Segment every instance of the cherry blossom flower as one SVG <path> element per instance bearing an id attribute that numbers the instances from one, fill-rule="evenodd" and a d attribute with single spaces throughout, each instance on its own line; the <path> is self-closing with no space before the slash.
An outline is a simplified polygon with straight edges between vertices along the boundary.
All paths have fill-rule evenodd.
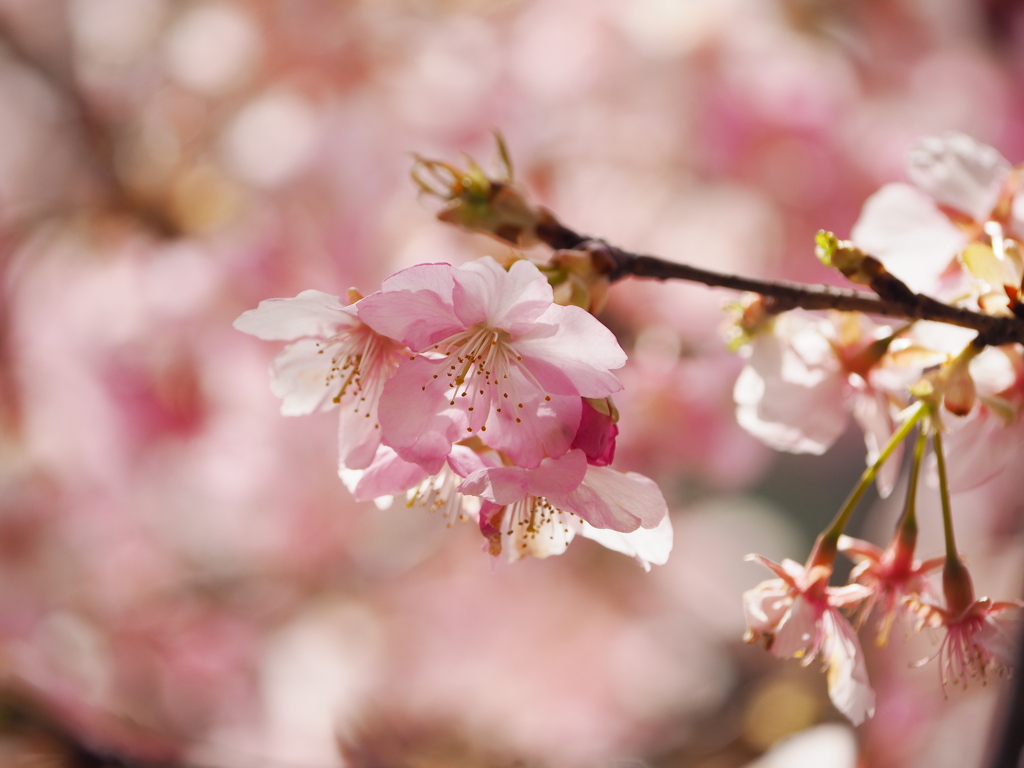
<path id="1" fill-rule="evenodd" d="M 459 488 L 464 494 L 478 495 L 484 499 L 480 512 L 481 531 L 488 540 L 490 553 L 512 562 L 527 556 L 541 558 L 563 553 L 576 534 L 598 541 L 608 548 L 634 556 L 645 568 L 666 562 L 671 549 L 672 531 L 664 498 L 654 482 L 636 473 L 621 473 L 607 467 L 588 465 L 583 450 L 575 449 L 556 459 L 545 459 L 538 468 L 530 469 L 513 466 L 483 466 L 469 474 Z"/>
<path id="2" fill-rule="evenodd" d="M 915 605 L 919 618 L 919 628 L 926 626 L 946 630 L 937 655 L 943 689 L 947 683 L 967 685 L 969 677 L 984 681 L 990 673 L 1007 674 L 1014 662 L 1021 624 L 1021 601 L 993 601 L 988 598 L 975 599 L 973 585 L 968 569 L 960 559 L 946 560 L 943 576 L 943 583 L 946 605 L 942 607 L 921 601 Z"/>
<path id="3" fill-rule="evenodd" d="M 897 183 L 885 185 L 865 203 L 861 216 L 852 229 L 851 238 L 856 245 L 880 259 L 889 271 L 914 290 L 940 296 L 955 296 L 965 275 L 953 267 L 953 260 L 961 254 L 971 241 L 983 235 L 994 240 L 998 251 L 1003 236 L 1015 237 L 1024 234 L 1024 203 L 1012 198 L 1015 174 L 1009 163 L 996 150 L 962 134 L 950 132 L 941 136 L 922 138 L 908 153 L 907 174 L 912 184 Z"/>
<path id="4" fill-rule="evenodd" d="M 749 357 L 734 386 L 737 420 L 742 427 L 772 448 L 797 453 L 824 453 L 846 429 L 851 414 L 864 431 L 868 464 L 874 463 L 893 432 L 896 414 L 906 403 L 906 387 L 921 375 L 918 365 L 898 366 L 887 353 L 895 338 L 890 327 L 875 325 L 863 315 L 850 313 L 818 319 L 792 311 L 773 320 L 770 329 L 755 334 L 747 348 Z M 878 485 L 883 495 L 890 493 L 898 473 L 898 455 L 879 472 Z"/>
<path id="5" fill-rule="evenodd" d="M 855 726 L 874 713 L 874 693 L 869 684 L 863 654 L 855 630 L 839 609 L 858 604 L 870 595 L 870 591 L 862 585 L 828 586 L 832 566 L 820 564 L 806 567 L 786 558 L 780 565 L 755 554 L 747 557 L 771 569 L 777 576 L 745 592 L 743 598 L 747 627 L 746 641 L 750 642 L 763 641 L 767 649 L 778 658 L 798 658 L 806 665 L 820 657 L 826 670 L 829 695 L 832 702 Z"/>
<path id="6" fill-rule="evenodd" d="M 401 357 L 409 353 L 403 345 L 377 333 L 359 319 L 356 313 L 358 294 L 351 291 L 352 303 L 344 307 L 338 297 L 314 290 L 305 290 L 293 298 L 264 300 L 254 309 L 246 311 L 235 320 L 234 327 L 264 340 L 294 341 L 273 360 L 271 391 L 282 400 L 281 412 L 286 415 L 303 415 L 340 406 L 339 435 L 339 463 L 347 468 L 364 468 L 370 464 L 381 442 L 377 406 L 386 381 L 394 375 Z"/>
<path id="7" fill-rule="evenodd" d="M 914 558 L 914 550 L 898 532 L 885 550 L 869 542 L 844 535 L 839 538 L 838 548 L 857 562 L 850 575 L 850 582 L 866 586 L 870 591 L 861 608 L 861 616 L 866 616 L 877 607 L 881 613 L 877 638 L 877 643 L 880 647 L 886 643 L 897 611 L 909 600 L 918 600 L 933 593 L 927 576 L 942 566 L 942 557 L 921 561 Z"/>
<path id="8" fill-rule="evenodd" d="M 406 344 L 419 355 L 403 361 L 381 396 L 380 415 L 383 440 L 405 460 L 419 464 L 432 473 L 439 470 L 455 441 L 484 432 L 488 445 L 506 454 L 519 467 L 537 467 L 545 456 L 559 457 L 569 449 L 581 420 L 581 397 L 604 398 L 622 388 L 612 370 L 625 364 L 625 355 L 608 329 L 581 308 L 554 305 L 551 287 L 535 265 L 527 261 L 515 261 L 507 271 L 488 256 L 457 268 L 444 264 L 425 264 L 406 269 L 384 280 L 381 290 L 359 303 L 359 317 L 376 331 Z"/>

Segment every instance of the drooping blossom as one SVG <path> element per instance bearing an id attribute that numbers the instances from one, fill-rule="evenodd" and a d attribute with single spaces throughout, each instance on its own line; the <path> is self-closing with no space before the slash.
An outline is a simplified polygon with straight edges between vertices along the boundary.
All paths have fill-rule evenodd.
<path id="1" fill-rule="evenodd" d="M 622 473 L 606 467 L 588 464 L 583 450 L 575 449 L 556 459 L 545 459 L 539 467 L 531 469 L 512 466 L 483 466 L 468 474 L 459 490 L 483 498 L 479 516 L 481 529 L 489 544 L 488 550 L 493 556 L 503 555 L 509 563 L 525 557 L 543 558 L 563 553 L 576 534 L 595 540 L 608 548 L 634 556 L 645 568 L 666 562 L 671 549 L 672 531 L 665 500 L 654 481 L 636 473 Z"/>
<path id="2" fill-rule="evenodd" d="M 491 447 L 506 454 L 519 467 L 537 467 L 546 456 L 559 457 L 568 450 L 581 422 L 581 397 L 604 398 L 622 388 L 612 370 L 623 365 L 626 357 L 611 332 L 584 309 L 553 304 L 552 289 L 535 265 L 525 260 L 515 261 L 507 271 L 489 256 L 457 268 L 444 264 L 415 265 L 384 280 L 381 290 L 359 303 L 359 317 L 376 331 L 405 344 L 420 355 L 404 360 L 384 390 L 379 408 L 383 438 L 404 460 L 419 464 L 432 473 L 440 470 L 454 442 L 479 433 Z"/>
<path id="3" fill-rule="evenodd" d="M 818 564 L 807 567 L 788 559 L 778 564 L 756 555 L 749 555 L 748 559 L 761 563 L 774 572 L 778 578 L 765 581 L 744 593 L 743 602 L 747 625 L 746 641 L 751 642 L 762 641 L 770 652 L 778 658 L 796 658 L 806 665 L 820 657 L 826 671 L 829 696 L 835 707 L 856 726 L 873 714 L 875 695 L 869 683 L 863 653 L 856 632 L 840 609 L 857 605 L 871 594 L 866 587 L 856 584 L 839 587 L 827 586 L 833 570 L 831 565 Z"/>
<path id="4" fill-rule="evenodd" d="M 281 412 L 286 415 L 302 415 L 339 406 L 339 464 L 354 469 L 365 468 L 370 464 L 380 444 L 378 403 L 386 381 L 394 375 L 400 358 L 408 354 L 405 346 L 376 332 L 358 318 L 356 308 L 359 297 L 352 291 L 353 304 L 343 305 L 338 297 L 314 290 L 305 290 L 293 298 L 263 300 L 256 309 L 246 311 L 233 322 L 235 328 L 264 340 L 293 341 L 273 361 L 271 369 L 271 391 L 282 400 Z"/>
<path id="5" fill-rule="evenodd" d="M 838 548 L 857 563 L 850 574 L 850 582 L 860 584 L 868 588 L 870 593 L 861 606 L 860 615 L 865 617 L 876 608 L 880 614 L 877 638 L 877 643 L 880 647 L 886 643 L 898 610 L 911 600 L 918 600 L 932 595 L 932 588 L 927 576 L 942 566 L 943 558 L 933 558 L 925 561 L 915 560 L 913 547 L 909 545 L 899 530 L 885 550 L 869 542 L 844 535 L 839 538 Z"/>
<path id="6" fill-rule="evenodd" d="M 943 630 L 945 634 L 936 655 L 943 687 L 948 683 L 966 685 L 971 678 L 984 681 L 991 673 L 1007 675 L 1016 658 L 1016 649 L 1022 624 L 1021 609 L 1023 604 L 1018 601 L 993 601 L 988 598 L 975 599 L 972 581 L 968 570 L 961 560 L 947 560 L 943 574 L 944 608 L 921 600 L 915 607 L 919 617 L 919 628 L 926 627 Z"/>

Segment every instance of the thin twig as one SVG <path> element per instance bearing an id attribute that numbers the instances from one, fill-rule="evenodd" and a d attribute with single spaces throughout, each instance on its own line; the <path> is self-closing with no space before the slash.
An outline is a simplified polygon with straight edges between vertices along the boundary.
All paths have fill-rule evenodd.
<path id="1" fill-rule="evenodd" d="M 977 344 L 995 346 L 1014 342 L 1024 344 L 1024 321 L 1015 317 L 994 316 L 964 308 L 951 306 L 926 295 L 907 290 L 898 298 L 883 298 L 860 291 L 825 286 L 766 280 L 722 273 L 648 255 L 634 253 L 575 232 L 562 224 L 546 210 L 544 219 L 537 229 L 538 238 L 553 249 L 585 249 L 605 261 L 607 273 L 612 281 L 629 276 L 661 280 L 674 279 L 759 294 L 768 299 L 770 311 L 781 312 L 793 309 L 856 311 L 879 316 L 939 322 L 979 331 Z"/>

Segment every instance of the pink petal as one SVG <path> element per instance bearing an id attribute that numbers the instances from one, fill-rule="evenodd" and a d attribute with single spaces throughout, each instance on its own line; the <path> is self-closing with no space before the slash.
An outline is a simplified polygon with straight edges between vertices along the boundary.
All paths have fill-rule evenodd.
<path id="1" fill-rule="evenodd" d="M 515 261 L 507 271 L 488 255 L 462 266 L 453 272 L 454 281 L 453 304 L 460 321 L 467 327 L 479 323 L 508 331 L 514 337 L 530 329 L 541 315 L 553 303 L 553 292 L 545 277 L 534 264 L 525 260 Z"/>
<path id="2" fill-rule="evenodd" d="M 530 332 L 513 340 L 514 347 L 523 358 L 523 362 L 544 389 L 553 394 L 576 394 L 584 397 L 602 398 L 621 390 L 623 385 L 610 370 L 622 367 L 626 361 L 626 356 L 612 333 L 593 316 L 578 307 L 551 305 Z"/>
<path id="3" fill-rule="evenodd" d="M 376 409 L 369 413 L 362 411 L 355 412 L 351 406 L 342 408 L 339 417 L 338 443 L 340 464 L 351 469 L 362 469 L 367 467 L 374 458 L 380 443 L 380 431 Z"/>
<path id="4" fill-rule="evenodd" d="M 743 593 L 743 605 L 747 626 L 756 633 L 773 633 L 792 604 L 792 587 L 781 578 L 764 581 Z"/>
<path id="5" fill-rule="evenodd" d="M 778 658 L 799 658 L 808 660 L 815 655 L 820 639 L 820 628 L 818 623 L 822 615 L 822 607 L 799 594 L 796 595 L 790 608 L 777 627 L 770 652 Z"/>
<path id="6" fill-rule="evenodd" d="M 507 454 L 518 467 L 537 467 L 546 456 L 559 457 L 569 450 L 579 425 L 582 403 L 578 396 L 552 396 L 548 400 L 539 392 L 524 400 L 522 408 L 504 399 L 501 413 L 493 408 L 487 418 L 485 435 L 488 445 Z"/>
<path id="7" fill-rule="evenodd" d="M 513 466 L 486 468 L 475 471 L 464 480 L 460 487 L 460 493 L 475 495 L 501 505 L 513 504 L 530 495 L 551 499 L 568 493 L 578 487 L 587 471 L 586 457 L 581 451 L 573 451 L 557 459 L 545 459 L 537 468 L 529 469 Z"/>
<path id="8" fill-rule="evenodd" d="M 357 501 L 368 501 L 383 497 L 400 495 L 415 487 L 431 475 L 419 465 L 404 461 L 391 448 L 381 446 L 373 460 L 365 469 L 357 470 L 339 466 L 339 474 L 346 486 Z"/>
<path id="9" fill-rule="evenodd" d="M 293 298 L 277 298 L 261 301 L 257 308 L 245 312 L 234 321 L 233 326 L 239 330 L 265 340 L 280 340 L 289 341 L 305 337 L 327 338 L 335 334 L 342 328 L 349 327 L 358 322 L 350 310 L 345 308 L 338 297 L 315 290 L 305 290 Z"/>
<path id="10" fill-rule="evenodd" d="M 633 531 L 640 527 L 651 528 L 658 526 L 668 513 L 667 505 L 657 483 L 637 473 L 622 473 L 607 467 L 588 466 L 584 480 L 574 491 L 564 496 L 551 494 L 547 497 L 560 508 L 574 513 L 596 528 L 605 528 L 623 532 Z"/>
<path id="11" fill-rule="evenodd" d="M 468 424 L 465 410 L 449 405 L 449 400 L 440 387 L 428 386 L 425 382 L 434 381 L 433 374 L 438 368 L 434 361 L 419 357 L 399 366 L 398 373 L 386 383 L 378 408 L 382 443 L 392 446 L 401 458 L 420 465 L 430 474 L 436 474 L 441 469 L 453 443 L 466 437 Z"/>
<path id="12" fill-rule="evenodd" d="M 748 365 L 742 370 L 734 386 L 734 396 L 737 406 L 737 420 L 743 428 L 772 448 L 791 452 L 820 454 L 827 450 L 844 431 L 848 420 L 845 404 L 846 384 L 837 370 L 833 370 L 824 362 L 807 356 L 773 333 L 755 339 Z M 822 336 L 821 343 L 828 344 Z"/>
<path id="13" fill-rule="evenodd" d="M 282 400 L 281 413 L 288 416 L 309 414 L 319 409 L 327 410 L 334 407 L 333 398 L 337 390 L 328 386 L 331 361 L 328 355 L 321 354 L 315 339 L 302 339 L 285 348 L 271 363 L 271 392 Z"/>
<path id="14" fill-rule="evenodd" d="M 848 556 L 856 560 L 868 559 L 874 562 L 880 562 L 884 553 L 882 549 L 870 542 L 845 535 L 840 535 L 838 542 L 838 549 Z"/>
<path id="15" fill-rule="evenodd" d="M 451 266 L 446 264 L 422 264 L 399 272 L 384 280 L 381 290 L 357 302 L 356 309 L 360 319 L 380 334 L 402 342 L 415 351 L 422 351 L 465 327 L 454 313 L 451 294 L 454 285 Z"/>
<path id="16" fill-rule="evenodd" d="M 884 392 L 877 391 L 861 392 L 855 398 L 853 404 L 853 417 L 863 431 L 867 451 L 866 460 L 868 465 L 872 465 L 879 457 L 882 449 L 888 442 L 895 430 L 888 399 Z M 876 484 L 881 498 L 887 498 L 893 489 L 899 474 L 903 452 L 902 443 L 877 473 Z"/>

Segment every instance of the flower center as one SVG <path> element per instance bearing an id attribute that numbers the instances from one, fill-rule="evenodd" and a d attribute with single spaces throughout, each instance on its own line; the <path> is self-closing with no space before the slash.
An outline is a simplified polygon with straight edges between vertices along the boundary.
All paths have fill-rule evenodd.
<path id="1" fill-rule="evenodd" d="M 512 336 L 506 331 L 478 323 L 435 345 L 434 349 L 444 355 L 443 373 L 434 374 L 433 379 L 441 379 L 442 374 L 447 380 L 449 404 L 454 406 L 462 398 L 470 398 L 467 411 L 474 412 L 481 403 L 485 408 L 494 402 L 496 413 L 502 413 L 504 408 L 523 409 L 526 398 L 520 391 L 520 386 L 525 383 L 528 388 L 539 390 L 541 385 L 522 363 L 523 358 L 512 345 Z M 521 423 L 521 416 L 515 415 L 514 422 Z M 487 428 L 481 425 L 479 430 L 483 431 Z M 474 431 L 472 426 L 467 431 Z"/>
<path id="2" fill-rule="evenodd" d="M 334 336 L 317 342 L 318 354 L 330 354 L 332 359 L 325 378 L 325 386 L 338 388 L 332 402 L 340 404 L 344 398 L 349 400 L 355 413 L 363 412 L 369 419 L 372 402 L 379 396 L 381 388 L 397 367 L 395 356 L 397 348 L 394 342 L 381 336 L 366 326 L 361 325 L 355 328 L 345 330 Z"/>
<path id="3" fill-rule="evenodd" d="M 573 534 L 568 521 L 576 515 L 553 506 L 546 498 L 528 495 L 523 499 L 506 507 L 503 523 L 504 534 L 512 539 L 519 550 L 524 553 L 538 545 L 559 540 L 567 545 Z"/>

